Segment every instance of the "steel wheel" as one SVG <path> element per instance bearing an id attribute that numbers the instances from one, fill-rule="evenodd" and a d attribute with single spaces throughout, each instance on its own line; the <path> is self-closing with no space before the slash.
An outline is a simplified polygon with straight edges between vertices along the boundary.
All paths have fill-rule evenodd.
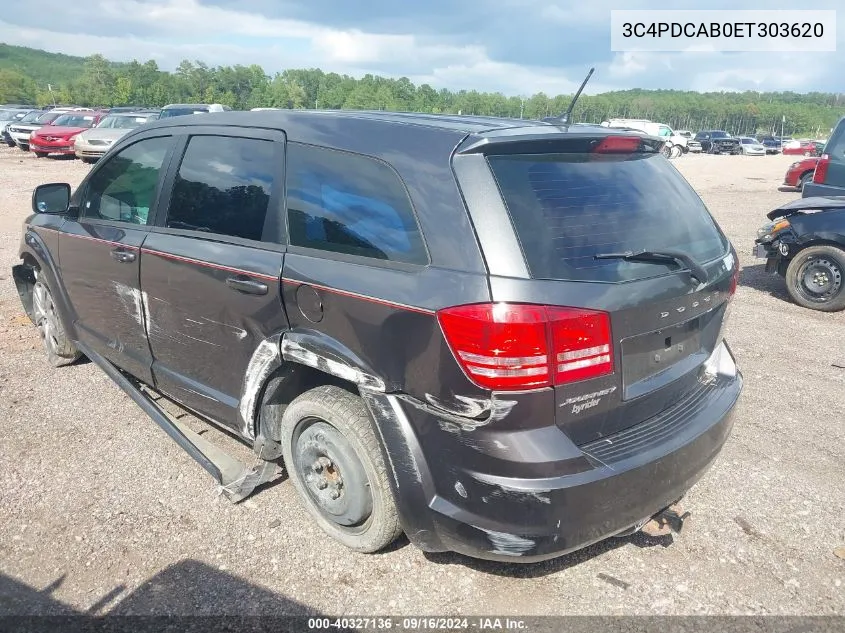
<path id="1" fill-rule="evenodd" d="M 308 418 L 301 421 L 294 433 L 294 465 L 305 484 L 305 488 L 312 502 L 325 518 L 354 533 L 366 530 L 366 523 L 372 514 L 373 502 L 369 481 L 363 466 L 350 443 L 337 429 L 325 421 L 317 418 Z"/>
<path id="2" fill-rule="evenodd" d="M 796 273 L 796 288 L 807 301 L 825 303 L 840 292 L 842 285 L 842 269 L 830 258 L 814 256 L 806 259 Z"/>
<path id="3" fill-rule="evenodd" d="M 326 385 L 305 392 L 293 400 L 283 413 L 280 431 L 280 441 L 285 465 L 290 479 L 304 507 L 320 528 L 339 542 L 356 551 L 372 553 L 384 548 L 395 540 L 402 531 L 390 483 L 390 477 L 372 420 L 361 397 L 339 387 Z"/>

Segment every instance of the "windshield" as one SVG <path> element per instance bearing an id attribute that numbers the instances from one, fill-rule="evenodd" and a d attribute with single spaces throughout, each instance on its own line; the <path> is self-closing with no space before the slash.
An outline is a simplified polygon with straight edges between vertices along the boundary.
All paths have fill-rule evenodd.
<path id="1" fill-rule="evenodd" d="M 204 113 L 208 113 L 208 108 L 203 106 L 195 107 L 173 108 L 163 109 L 161 113 L 160 118 L 170 117 Z"/>
<path id="2" fill-rule="evenodd" d="M 69 113 L 58 116 L 51 124 L 55 126 L 68 127 L 88 128 L 92 127 L 95 121 L 95 116 L 89 114 L 85 115 L 76 113 L 71 114 Z"/>
<path id="3" fill-rule="evenodd" d="M 683 252 L 700 264 L 725 255 L 728 245 L 701 199 L 672 165 L 659 155 L 602 156 L 600 161 L 593 154 L 492 155 L 488 159 L 506 203 L 533 278 L 616 282 L 647 278 L 665 273 L 667 269 L 656 264 L 616 259 L 595 259 L 595 255 L 610 252 L 675 250 Z"/>
<path id="4" fill-rule="evenodd" d="M 715 131 L 711 133 L 712 138 L 730 138 L 730 136 L 728 133 L 721 131 Z"/>
<path id="5" fill-rule="evenodd" d="M 39 116 L 34 122 L 40 124 L 47 124 L 51 123 L 56 119 L 61 116 L 62 113 L 47 112 Z"/>
<path id="6" fill-rule="evenodd" d="M 16 120 L 20 116 L 21 112 L 17 110 L 0 110 L 0 121 L 9 121 Z"/>
<path id="7" fill-rule="evenodd" d="M 145 115 L 136 116 L 118 115 L 109 115 L 104 118 L 97 126 L 98 129 L 110 128 L 111 129 L 133 129 L 145 123 L 150 119 Z"/>
<path id="8" fill-rule="evenodd" d="M 27 114 L 18 121 L 21 123 L 25 123 L 34 122 L 44 115 L 44 112 L 40 110 L 36 110 Z"/>

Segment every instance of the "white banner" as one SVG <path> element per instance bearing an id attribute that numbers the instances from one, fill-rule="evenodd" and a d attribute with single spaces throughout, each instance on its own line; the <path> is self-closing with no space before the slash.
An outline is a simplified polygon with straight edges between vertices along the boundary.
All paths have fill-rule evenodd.
<path id="1" fill-rule="evenodd" d="M 649 10 L 611 10 L 611 50 L 615 52 L 634 51 L 709 51 L 726 52 L 747 51 L 770 52 L 836 52 L 836 10 Z"/>

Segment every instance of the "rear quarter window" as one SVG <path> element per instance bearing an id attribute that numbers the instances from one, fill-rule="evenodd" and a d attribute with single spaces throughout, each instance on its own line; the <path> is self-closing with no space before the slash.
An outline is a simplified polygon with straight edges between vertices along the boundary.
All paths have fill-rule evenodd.
<path id="1" fill-rule="evenodd" d="M 729 246 L 699 196 L 667 160 L 657 155 L 626 157 L 583 154 L 489 155 L 488 160 L 505 201 L 532 277 L 559 280 L 621 282 L 657 276 L 678 268 L 671 264 L 594 258 L 596 254 L 644 250 L 676 249 L 684 251 L 701 263 L 723 256 Z"/>
<path id="2" fill-rule="evenodd" d="M 406 189 L 394 170 L 381 161 L 366 156 L 295 143 L 288 143 L 286 195 L 290 245 L 330 252 L 404 263 L 424 265 L 428 263 L 427 252 Z"/>

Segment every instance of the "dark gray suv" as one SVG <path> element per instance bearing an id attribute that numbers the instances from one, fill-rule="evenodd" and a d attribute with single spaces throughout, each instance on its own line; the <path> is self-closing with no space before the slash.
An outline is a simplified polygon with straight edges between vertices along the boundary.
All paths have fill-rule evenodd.
<path id="1" fill-rule="evenodd" d="M 285 470 L 309 513 L 327 533 L 357 551 L 376 552 L 404 533 L 419 548 L 508 561 L 533 561 L 560 555 L 610 536 L 632 533 L 666 513 L 709 468 L 728 436 L 743 381 L 722 331 L 739 272 L 736 253 L 696 193 L 660 152 L 662 139 L 609 128 L 503 119 L 369 112 L 272 111 L 215 113 L 163 119 L 126 134 L 100 161 L 71 196 L 68 184 L 46 184 L 35 190 L 14 276 L 24 307 L 39 329 L 52 364 L 67 365 L 83 354 L 96 363 L 219 482 L 234 502 Z M 254 463 L 239 462 L 169 415 L 157 400 L 159 395 L 236 434 L 254 449 Z"/>

